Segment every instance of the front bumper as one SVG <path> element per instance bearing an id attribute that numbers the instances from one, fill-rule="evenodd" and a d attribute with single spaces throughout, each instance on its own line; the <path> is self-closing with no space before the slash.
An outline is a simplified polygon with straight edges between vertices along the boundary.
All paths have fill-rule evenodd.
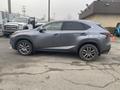
<path id="1" fill-rule="evenodd" d="M 3 34 L 6 35 L 11 35 L 11 34 L 15 32 L 13 31 L 9 31 L 11 32 L 7 31 L 3 31 Z"/>
<path id="2" fill-rule="evenodd" d="M 12 48 L 16 50 L 16 47 L 15 42 L 13 38 L 10 38 L 10 44 Z"/>

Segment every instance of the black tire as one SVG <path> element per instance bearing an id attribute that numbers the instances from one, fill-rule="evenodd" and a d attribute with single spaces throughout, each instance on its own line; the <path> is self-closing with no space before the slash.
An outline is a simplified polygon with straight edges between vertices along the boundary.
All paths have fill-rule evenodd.
<path id="1" fill-rule="evenodd" d="M 95 45 L 89 44 L 85 44 L 87 45 L 83 45 L 79 50 L 79 55 L 82 60 L 87 61 L 92 61 L 97 59 L 99 55 L 99 51 Z"/>
<path id="2" fill-rule="evenodd" d="M 30 55 L 32 54 L 33 50 L 32 44 L 27 40 L 20 40 L 17 44 L 16 46 L 18 53 L 25 56 Z"/>

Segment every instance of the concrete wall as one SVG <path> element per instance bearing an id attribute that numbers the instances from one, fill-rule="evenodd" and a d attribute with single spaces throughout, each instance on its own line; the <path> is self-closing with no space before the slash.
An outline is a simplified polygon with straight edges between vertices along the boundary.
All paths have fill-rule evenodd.
<path id="1" fill-rule="evenodd" d="M 90 16 L 86 18 L 85 19 L 94 21 L 99 23 L 103 25 L 101 26 L 108 27 L 116 27 L 116 25 L 119 21 L 120 23 L 120 15 L 94 15 Z"/>

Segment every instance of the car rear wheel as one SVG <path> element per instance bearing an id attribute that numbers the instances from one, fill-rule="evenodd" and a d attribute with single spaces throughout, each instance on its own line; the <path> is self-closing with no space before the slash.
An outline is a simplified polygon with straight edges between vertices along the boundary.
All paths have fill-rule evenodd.
<path id="1" fill-rule="evenodd" d="M 17 49 L 18 53 L 25 56 L 28 55 L 32 54 L 33 50 L 32 45 L 29 41 L 25 40 L 22 40 L 18 42 L 17 45 Z"/>
<path id="2" fill-rule="evenodd" d="M 96 60 L 96 59 L 99 55 L 99 51 L 95 45 L 89 44 L 85 44 L 87 45 L 83 45 L 79 50 L 79 55 L 81 59 L 85 61 L 89 61 Z"/>

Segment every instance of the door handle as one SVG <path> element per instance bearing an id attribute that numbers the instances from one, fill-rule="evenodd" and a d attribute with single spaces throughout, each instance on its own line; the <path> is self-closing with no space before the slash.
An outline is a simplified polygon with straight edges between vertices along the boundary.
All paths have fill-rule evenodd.
<path id="1" fill-rule="evenodd" d="M 84 33 L 79 34 L 82 36 L 86 36 L 88 34 Z"/>
<path id="2" fill-rule="evenodd" d="M 55 34 L 53 35 L 55 36 L 60 35 L 57 33 Z"/>

